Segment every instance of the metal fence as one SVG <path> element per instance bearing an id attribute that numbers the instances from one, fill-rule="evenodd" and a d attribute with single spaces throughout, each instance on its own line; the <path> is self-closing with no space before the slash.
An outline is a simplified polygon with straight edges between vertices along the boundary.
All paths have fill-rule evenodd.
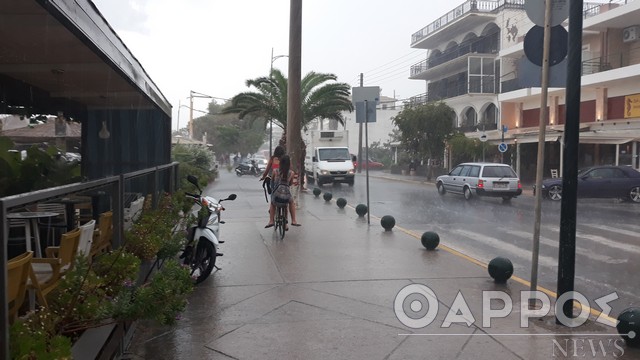
<path id="1" fill-rule="evenodd" d="M 151 195 L 151 202 L 153 207 L 157 207 L 159 196 L 164 192 L 172 193 L 177 189 L 178 179 L 178 162 L 174 163 L 158 166 L 107 178 L 87 182 L 77 183 L 0 198 L 0 235 L 2 239 L 2 246 L 0 250 L 0 266 L 3 270 L 0 280 L 0 358 L 9 358 L 9 326 L 7 296 L 7 275 L 6 271 L 7 263 L 9 230 L 7 217 L 8 213 L 22 210 L 41 202 L 51 202 L 70 195 L 82 195 L 92 197 L 92 207 L 100 212 L 113 210 L 113 235 L 112 244 L 113 248 L 118 248 L 122 243 L 124 235 L 123 226 L 126 195 L 132 191 L 137 192 L 142 196 Z M 94 211 L 94 218 L 98 216 Z"/>

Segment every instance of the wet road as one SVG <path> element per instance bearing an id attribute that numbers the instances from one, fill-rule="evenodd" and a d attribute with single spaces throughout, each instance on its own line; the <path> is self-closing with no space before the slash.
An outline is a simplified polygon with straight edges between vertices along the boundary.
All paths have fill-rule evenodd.
<path id="1" fill-rule="evenodd" d="M 534 224 L 534 197 L 522 196 L 504 204 L 501 199 L 483 198 L 466 202 L 461 195 L 450 194 L 440 197 L 432 184 L 375 178 L 376 172 L 370 178 L 370 200 L 371 214 L 376 216 L 391 215 L 396 218 L 396 225 L 419 234 L 425 231 L 436 231 L 440 236 L 441 242 L 469 256 L 487 263 L 496 256 L 508 257 L 513 263 L 515 270 L 514 274 L 530 281 L 531 254 Z M 640 271 L 640 205 L 604 199 L 592 200 L 581 199 L 578 203 L 576 242 L 577 246 L 575 290 L 583 293 L 597 310 L 594 299 L 616 292 L 620 298 L 610 303 L 613 308 L 612 314 L 616 314 L 630 306 L 640 306 L 640 290 L 637 285 L 637 275 Z M 543 201 L 540 243 L 539 274 L 538 285 L 556 292 L 560 217 L 560 203 L 548 201 Z M 332 192 L 333 198 L 344 197 L 351 206 L 366 202 L 365 173 L 357 178 L 355 187 L 324 185 L 321 190 Z M 372 218 L 372 224 L 380 220 Z"/>

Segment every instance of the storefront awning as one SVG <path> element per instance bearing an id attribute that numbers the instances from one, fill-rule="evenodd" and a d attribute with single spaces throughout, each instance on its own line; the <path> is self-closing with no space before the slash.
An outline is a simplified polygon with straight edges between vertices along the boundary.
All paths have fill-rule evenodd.
<path id="1" fill-rule="evenodd" d="M 516 139 L 518 144 L 538 143 L 539 139 L 538 134 L 530 134 L 525 135 L 521 135 L 514 138 L 505 139 L 504 142 L 508 144 L 516 144 Z M 559 139 L 560 135 L 556 134 L 550 134 L 552 135 L 545 134 L 545 142 L 554 142 Z M 497 144 L 500 142 L 498 139 L 497 143 L 495 140 L 491 142 Z"/>
<path id="2" fill-rule="evenodd" d="M 579 139 L 579 143 L 584 144 L 603 144 L 614 145 L 623 144 L 634 141 L 640 141 L 640 138 L 626 137 L 616 137 L 594 136 L 584 136 L 581 134 Z"/>

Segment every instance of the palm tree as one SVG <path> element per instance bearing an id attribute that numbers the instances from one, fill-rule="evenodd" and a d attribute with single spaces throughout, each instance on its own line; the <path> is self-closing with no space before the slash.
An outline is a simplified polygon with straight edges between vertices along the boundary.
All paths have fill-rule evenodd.
<path id="1" fill-rule="evenodd" d="M 245 92 L 238 94 L 231 99 L 231 104 L 222 112 L 227 113 L 237 113 L 241 119 L 250 114 L 254 114 L 265 121 L 265 126 L 271 121 L 284 130 L 283 139 L 286 139 L 287 117 L 287 95 L 288 79 L 277 69 L 273 69 L 270 77 L 262 77 L 245 81 L 247 86 L 256 88 L 258 92 Z M 325 119 L 336 120 L 339 124 L 344 124 L 343 111 L 353 111 L 353 106 L 350 99 L 350 84 L 336 82 L 330 83 L 325 82 L 338 80 L 335 74 L 309 72 L 301 81 L 302 115 L 302 129 L 315 119 Z"/>

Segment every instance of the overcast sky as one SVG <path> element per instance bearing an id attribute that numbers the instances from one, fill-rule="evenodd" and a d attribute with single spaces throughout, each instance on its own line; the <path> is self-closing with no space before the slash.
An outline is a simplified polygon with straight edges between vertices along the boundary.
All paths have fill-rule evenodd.
<path id="1" fill-rule="evenodd" d="M 173 106 L 173 129 L 178 125 L 178 105 L 188 106 L 189 90 L 225 99 L 250 89 L 245 86 L 245 80 L 268 75 L 273 47 L 275 56 L 288 54 L 289 0 L 92 0 Z M 425 58 L 427 52 L 410 48 L 411 35 L 465 1 L 415 0 L 384 1 L 380 0 L 305 0 L 303 4 L 302 37 L 302 74 L 312 71 L 337 74 L 339 81 L 359 86 L 359 73 L 364 73 L 364 86 L 381 86 L 382 95 L 402 99 L 426 92 L 424 81 L 408 79 L 410 66 Z M 188 108 L 182 106 L 179 116 L 180 128 L 185 126 L 189 116 Z M 287 57 L 274 60 L 273 66 L 282 70 L 287 75 Z M 198 99 L 194 101 L 194 109 L 206 110 L 209 99 Z"/>

